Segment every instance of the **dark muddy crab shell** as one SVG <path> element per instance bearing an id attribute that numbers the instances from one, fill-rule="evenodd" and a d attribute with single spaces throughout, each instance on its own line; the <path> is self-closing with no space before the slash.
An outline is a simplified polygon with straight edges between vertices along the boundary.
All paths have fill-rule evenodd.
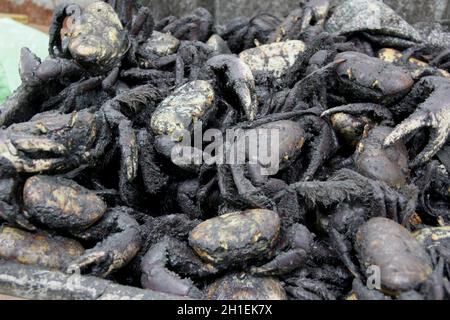
<path id="1" fill-rule="evenodd" d="M 69 27 L 62 40 L 63 48 L 58 48 L 85 68 L 99 74 L 107 72 L 120 64 L 123 57 L 129 49 L 130 45 L 128 37 L 128 33 L 124 28 L 118 16 L 112 7 L 102 1 L 97 1 L 78 11 L 74 9 L 76 12 L 70 16 Z"/>
<path id="2" fill-rule="evenodd" d="M 264 255 L 269 255 L 277 240 L 280 228 L 280 223 L 278 215 L 274 212 L 266 210 L 251 210 L 241 213 L 232 213 L 215 218 L 204 222 L 198 226 L 190 233 L 189 242 L 191 246 L 203 260 L 216 266 L 221 268 L 225 268 L 230 265 L 242 264 L 246 260 L 251 260 Z"/>

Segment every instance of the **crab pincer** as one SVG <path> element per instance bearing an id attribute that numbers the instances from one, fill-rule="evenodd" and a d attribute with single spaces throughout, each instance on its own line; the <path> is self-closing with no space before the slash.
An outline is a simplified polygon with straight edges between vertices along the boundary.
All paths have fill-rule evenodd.
<path id="1" fill-rule="evenodd" d="M 442 77 L 425 77 L 417 83 L 410 94 L 402 104 L 406 104 L 416 97 L 420 96 L 427 97 L 425 101 L 419 105 L 413 114 L 398 126 L 395 129 L 386 139 L 384 143 L 386 147 L 391 146 L 401 139 L 406 137 L 420 129 L 428 127 L 431 131 L 430 142 L 411 164 L 412 167 L 416 167 L 426 163 L 432 159 L 440 150 L 446 142 L 450 131 L 450 81 Z"/>

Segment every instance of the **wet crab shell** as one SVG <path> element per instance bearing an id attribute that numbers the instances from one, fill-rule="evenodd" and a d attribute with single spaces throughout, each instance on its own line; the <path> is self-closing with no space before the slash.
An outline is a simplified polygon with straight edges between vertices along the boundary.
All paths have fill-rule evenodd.
<path id="1" fill-rule="evenodd" d="M 408 230 L 391 220 L 383 218 L 373 218 L 358 230 L 356 237 L 356 247 L 360 261 L 365 268 L 376 266 L 380 268 L 381 283 L 382 289 L 388 293 L 397 293 L 414 289 L 425 281 L 432 272 L 432 267 L 431 260 L 425 249 L 413 236 Z"/>
<path id="2" fill-rule="evenodd" d="M 356 146 L 361 139 L 362 135 L 363 135 L 365 126 L 371 122 L 369 118 L 362 117 L 358 117 L 345 113 L 337 113 L 331 116 L 331 123 L 339 138 L 347 145 Z"/>
<path id="3" fill-rule="evenodd" d="M 46 233 L 39 232 L 33 233 L 10 227 L 4 226 L 0 228 L 0 258 L 9 261 L 14 261 L 23 264 L 32 265 L 54 270 L 63 270 L 70 262 L 79 257 L 84 253 L 84 249 L 81 244 L 74 240 L 58 236 L 52 236 Z"/>
<path id="4" fill-rule="evenodd" d="M 66 36 L 69 40 L 68 48 L 72 57 L 79 63 L 88 69 L 99 71 L 107 71 L 118 65 L 129 48 L 129 44 L 127 32 L 123 27 L 118 16 L 112 7 L 108 4 L 101 1 L 97 1 L 84 8 L 81 15 L 73 23 Z"/>
<path id="5" fill-rule="evenodd" d="M 286 300 L 287 298 L 286 293 L 279 281 L 273 278 L 256 277 L 245 273 L 236 273 L 227 275 L 211 284 L 206 289 L 207 298 L 211 300 Z"/>
<path id="6" fill-rule="evenodd" d="M 261 152 L 265 152 L 264 154 L 270 155 L 272 161 L 278 161 L 277 165 L 274 163 L 270 163 L 271 166 L 275 166 L 279 168 L 284 168 L 297 159 L 306 141 L 306 134 L 300 123 L 289 120 L 282 120 L 262 125 L 252 130 L 247 130 L 242 138 L 237 140 L 242 145 L 246 145 L 243 139 L 250 137 L 255 133 L 253 137 L 257 137 L 257 141 L 258 153 L 251 149 L 256 145 L 250 146 L 246 149 L 246 158 L 251 163 L 267 167 L 269 165 L 260 163 L 261 158 L 260 156 Z M 274 159 L 275 153 L 278 152 L 278 159 Z M 276 149 L 272 148 L 276 145 Z"/>
<path id="7" fill-rule="evenodd" d="M 377 58 L 370 57 L 361 53 L 348 51 L 337 55 L 334 61 L 344 61 L 337 66 L 336 72 L 340 81 L 340 85 L 348 89 L 349 93 L 357 98 L 369 99 L 373 102 L 390 102 L 402 97 L 409 92 L 414 84 L 413 80 L 407 71 L 402 68 L 385 62 Z"/>
<path id="8" fill-rule="evenodd" d="M 406 184 L 408 176 L 408 151 L 405 145 L 400 141 L 388 148 L 383 147 L 383 143 L 386 138 L 393 130 L 389 127 L 379 126 L 369 131 L 367 135 L 361 141 L 358 145 L 355 155 L 355 161 L 358 171 L 365 176 L 381 181 L 385 182 L 392 186 L 400 187 Z"/>
<path id="9" fill-rule="evenodd" d="M 270 256 L 279 236 L 280 228 L 280 219 L 277 213 L 267 210 L 249 210 L 242 212 L 232 213 L 208 220 L 199 225 L 190 232 L 189 238 L 189 242 L 191 246 L 200 257 L 206 262 L 218 267 L 225 268 L 230 265 L 241 264 L 253 259 Z"/>
<path id="10" fill-rule="evenodd" d="M 255 77 L 266 75 L 269 75 L 274 78 L 279 78 L 285 75 L 294 64 L 298 56 L 305 51 L 306 47 L 302 41 L 296 40 L 291 40 L 289 41 L 281 42 L 259 46 L 259 47 L 246 50 L 239 54 L 240 59 L 246 63 L 250 68 Z"/>
<path id="11" fill-rule="evenodd" d="M 178 89 L 161 103 L 154 112 L 151 119 L 150 125 L 153 131 L 157 135 L 161 135 L 171 136 L 174 141 L 181 141 L 183 137 L 183 131 L 190 131 L 195 122 L 209 117 L 214 110 L 215 102 L 215 95 L 213 87 L 208 81 L 198 80 L 186 84 Z"/>
<path id="12" fill-rule="evenodd" d="M 26 211 L 30 217 L 37 220 L 46 226 L 54 229 L 71 230 L 85 230 L 100 219 L 107 210 L 106 204 L 93 192 L 79 185 L 73 181 L 61 177 L 43 176 L 35 176 L 26 181 L 23 192 L 24 204 Z"/>

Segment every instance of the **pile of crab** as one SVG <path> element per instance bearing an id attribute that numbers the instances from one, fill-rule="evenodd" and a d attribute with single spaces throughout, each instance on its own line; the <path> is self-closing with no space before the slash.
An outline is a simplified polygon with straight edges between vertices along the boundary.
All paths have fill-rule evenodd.
<path id="1" fill-rule="evenodd" d="M 450 55 L 450 27 L 436 23 L 410 25 L 381 1 L 363 0 L 310 0 L 297 7 L 284 20 L 269 14 L 259 14 L 250 19 L 238 17 L 225 25 L 216 25 L 212 15 L 201 7 L 181 18 L 171 16 L 155 22 L 151 9 L 138 5 L 136 1 L 96 1 L 85 7 L 66 5 L 56 8 L 50 30 L 49 58 L 42 61 L 26 48 L 22 52 L 20 67 L 22 84 L 0 108 L 0 259 L 71 273 L 76 272 L 106 278 L 124 284 L 185 297 L 213 299 L 450 299 Z M 280 131 L 279 156 L 280 169 L 275 175 L 261 175 L 263 164 L 181 163 L 172 160 L 173 149 L 183 141 L 178 130 L 192 132 L 199 122 L 202 129 L 230 130 L 276 129 Z"/>

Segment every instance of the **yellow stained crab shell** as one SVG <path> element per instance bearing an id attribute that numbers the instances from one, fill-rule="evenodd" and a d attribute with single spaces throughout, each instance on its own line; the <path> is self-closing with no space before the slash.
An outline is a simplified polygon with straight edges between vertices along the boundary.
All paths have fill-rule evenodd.
<path id="1" fill-rule="evenodd" d="M 103 2 L 94 2 L 86 7 L 78 18 L 75 18 L 73 23 L 66 35 L 68 38 L 68 48 L 70 53 L 75 60 L 82 65 L 100 68 L 111 69 L 119 64 L 123 57 L 129 49 L 129 43 L 127 33 L 122 24 L 118 16 L 110 5 Z"/>

